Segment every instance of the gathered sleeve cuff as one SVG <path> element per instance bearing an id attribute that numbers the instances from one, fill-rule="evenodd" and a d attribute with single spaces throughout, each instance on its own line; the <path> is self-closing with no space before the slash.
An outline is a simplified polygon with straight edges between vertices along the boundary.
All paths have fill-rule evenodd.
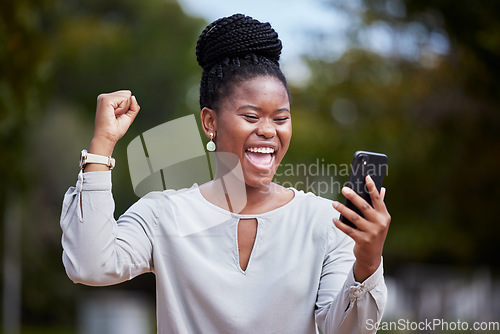
<path id="1" fill-rule="evenodd" d="M 383 260 L 374 273 L 363 282 L 356 282 L 354 276 L 353 267 L 349 272 L 342 288 L 339 293 L 333 300 L 325 315 L 323 322 L 320 326 L 325 334 L 329 333 L 354 334 L 376 333 L 376 328 L 375 324 L 380 322 L 387 302 L 387 290 L 384 279 L 383 272 Z"/>
<path id="2" fill-rule="evenodd" d="M 78 179 L 75 188 L 76 192 L 81 192 L 82 190 L 91 191 L 111 191 L 112 187 L 111 175 L 111 171 L 88 172 L 84 173 L 81 170 L 78 175 Z"/>

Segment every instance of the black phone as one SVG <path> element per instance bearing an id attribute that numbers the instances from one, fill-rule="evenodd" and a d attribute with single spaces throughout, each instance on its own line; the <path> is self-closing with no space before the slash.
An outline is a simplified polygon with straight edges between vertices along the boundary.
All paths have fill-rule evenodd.
<path id="1" fill-rule="evenodd" d="M 366 185 L 365 179 L 367 175 L 370 175 L 374 182 L 378 191 L 380 192 L 384 177 L 387 173 L 388 161 L 387 155 L 381 153 L 377 153 L 364 151 L 357 151 L 354 155 L 352 163 L 348 182 L 346 186 L 352 189 L 372 206 L 371 198 Z M 363 216 L 359 209 L 350 201 L 345 197 L 343 204 L 360 215 Z M 340 220 L 344 223 L 354 228 L 358 228 L 354 224 L 345 217 L 341 215 Z"/>

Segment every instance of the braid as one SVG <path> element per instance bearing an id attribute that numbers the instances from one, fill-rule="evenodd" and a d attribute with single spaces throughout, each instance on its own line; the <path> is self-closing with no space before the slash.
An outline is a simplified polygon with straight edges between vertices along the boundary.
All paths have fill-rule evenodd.
<path id="1" fill-rule="evenodd" d="M 242 80 L 260 76 L 270 75 L 277 78 L 287 87 L 286 80 L 279 66 L 279 62 L 282 46 L 277 34 L 269 23 L 262 23 L 248 16 L 241 14 L 236 14 L 229 17 L 221 18 L 208 25 L 203 31 L 199 37 L 196 49 L 197 61 L 203 70 L 200 87 L 200 107 L 216 108 L 221 97 L 226 96 L 232 86 Z"/>

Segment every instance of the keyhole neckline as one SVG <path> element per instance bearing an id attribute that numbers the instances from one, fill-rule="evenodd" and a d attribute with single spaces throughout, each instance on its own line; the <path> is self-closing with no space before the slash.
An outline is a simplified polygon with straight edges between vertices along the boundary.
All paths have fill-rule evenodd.
<path id="1" fill-rule="evenodd" d="M 244 274 L 246 274 L 250 266 L 253 261 L 252 260 L 255 256 L 257 240 L 259 237 L 261 232 L 260 219 L 258 218 L 244 218 L 236 220 L 235 251 L 235 256 L 236 264 L 239 270 Z M 255 221 L 255 234 L 252 239 L 251 246 L 247 256 L 243 259 L 241 256 L 242 249 L 239 248 L 243 244 L 239 244 L 243 241 L 239 239 L 244 237 L 244 230 L 239 228 L 243 228 L 240 224 L 248 224 L 252 221 Z M 248 245 L 245 245 L 245 251 L 248 251 Z M 244 268 L 241 266 L 244 265 Z"/>

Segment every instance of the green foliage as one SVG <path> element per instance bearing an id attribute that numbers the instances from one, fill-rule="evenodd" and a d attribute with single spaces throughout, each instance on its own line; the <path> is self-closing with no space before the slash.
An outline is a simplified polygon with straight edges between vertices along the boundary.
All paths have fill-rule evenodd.
<path id="1" fill-rule="evenodd" d="M 351 162 L 353 152 L 359 149 L 386 152 L 389 156 L 389 173 L 386 179 L 387 201 L 393 220 L 385 250 L 385 264 L 394 265 L 409 261 L 500 265 L 496 252 L 500 227 L 495 211 L 499 198 L 500 179 L 494 175 L 500 168 L 500 84 L 500 51 L 499 2 L 485 0 L 458 3 L 448 0 L 364 0 L 356 4 L 331 0 L 330 4 L 350 15 L 361 15 L 360 25 L 350 28 L 351 48 L 337 60 L 308 59 L 312 77 L 308 84 L 291 88 L 294 136 L 284 164 L 345 164 Z M 187 17 L 176 2 L 159 0 L 133 1 L 107 1 L 7 0 L 0 3 L 0 221 L 3 227 L 5 214 L 5 200 L 12 192 L 21 193 L 26 208 L 23 218 L 23 319 L 26 324 L 54 323 L 70 327 L 74 322 L 74 297 L 86 289 L 73 285 L 65 276 L 60 259 L 60 230 L 57 223 L 63 192 L 76 180 L 78 152 L 90 143 L 97 94 L 122 89 L 131 89 L 141 105 L 141 111 L 130 131 L 114 150 L 118 163 L 113 173 L 117 216 L 135 200 L 126 164 L 126 149 L 128 142 L 144 131 L 176 117 L 198 111 L 197 93 L 200 71 L 195 60 L 195 40 L 205 24 L 202 20 Z M 413 58 L 399 53 L 381 55 L 367 50 L 360 35 L 364 28 L 381 22 L 397 34 L 415 26 L 422 32 L 424 43 Z M 434 33 L 450 41 L 447 53 L 434 54 L 426 43 Z M 138 289 L 151 288 L 151 280 L 141 282 L 140 278 L 129 284 Z M 347 175 L 334 175 L 342 183 Z M 329 197 L 341 198 L 332 190 Z"/>
<path id="2" fill-rule="evenodd" d="M 3 1 L 0 5 L 0 146 L 2 153 L 2 159 L 0 159 L 0 216 L 3 216 L 2 200 L 7 194 L 7 189 L 12 187 L 18 189 L 26 188 L 26 178 L 27 168 L 22 156 L 25 140 L 26 126 L 37 117 L 40 111 L 40 106 L 43 102 L 43 86 L 47 81 L 48 50 L 46 42 L 46 36 L 44 14 L 48 12 L 52 6 L 53 1 L 36 1 L 22 0 L 20 1 Z"/>
<path id="3" fill-rule="evenodd" d="M 75 286 L 66 276 L 61 262 L 60 229 L 58 223 L 62 197 L 67 188 L 76 181 L 79 150 L 88 147 L 92 134 L 97 94 L 129 88 L 137 97 L 141 106 L 141 112 L 130 132 L 120 142 L 114 154 L 118 162 L 114 175 L 114 191 L 117 204 L 116 214 L 120 214 L 137 199 L 133 193 L 127 168 L 126 147 L 130 140 L 147 129 L 186 113 L 197 112 L 197 101 L 191 92 L 198 83 L 200 72 L 194 56 L 196 38 L 206 24 L 203 20 L 187 17 L 176 1 L 149 0 L 140 2 L 128 1 L 59 1 L 55 0 L 33 1 L 26 0 L 8 1 L 0 3 L 0 152 L 0 226 L 5 225 L 5 199 L 14 192 L 22 192 L 23 214 L 18 224 L 22 224 L 23 324 L 28 325 L 56 323 L 61 326 L 74 326 L 75 297 L 84 292 L 82 286 Z M 132 288 L 150 291 L 154 286 L 151 281 L 137 280 Z"/>
<path id="4" fill-rule="evenodd" d="M 131 90 L 138 100 L 141 110 L 132 127 L 116 147 L 114 155 L 119 165 L 114 171 L 113 175 L 115 182 L 117 213 L 122 213 L 137 199 L 133 193 L 127 166 L 126 150 L 128 142 L 143 132 L 162 123 L 188 113 L 198 112 L 197 97 L 190 93 L 197 87 L 201 72 L 195 60 L 195 46 L 197 37 L 207 22 L 198 19 L 186 17 L 176 1 L 147 0 L 139 4 L 135 1 L 109 1 L 105 2 L 89 0 L 62 5 L 58 32 L 52 38 L 55 61 L 54 66 L 54 95 L 56 101 L 63 101 L 64 109 L 73 104 L 72 110 L 81 110 L 74 117 L 82 118 L 78 121 L 90 125 L 94 118 L 96 99 L 99 94 L 124 89 Z M 92 133 L 90 128 L 87 137 L 75 138 L 74 142 L 80 140 L 75 152 L 89 145 Z"/>
<path id="5" fill-rule="evenodd" d="M 398 53 L 382 56 L 367 50 L 354 38 L 353 47 L 336 61 L 310 59 L 312 75 L 308 86 L 294 91 L 294 135 L 309 140 L 295 143 L 290 150 L 290 156 L 297 160 L 319 155 L 327 161 L 339 164 L 349 162 L 354 151 L 361 149 L 386 152 L 389 157 L 389 173 L 385 183 L 388 189 L 387 201 L 393 220 L 385 249 L 386 264 L 391 265 L 409 261 L 447 263 L 500 265 L 494 250 L 499 240 L 500 229 L 495 209 L 500 198 L 496 190 L 500 185 L 500 181 L 494 175 L 500 166 L 500 110 L 500 87 L 498 77 L 500 54 L 500 33 L 496 17 L 499 13 L 498 3 L 484 1 L 460 5 L 449 1 L 427 1 L 367 0 L 360 5 L 363 24 L 357 28 L 359 32 L 376 22 L 383 22 L 391 27 L 394 35 L 405 31 L 408 25 L 419 25 L 425 33 L 424 40 L 436 32 L 446 35 L 450 42 L 449 51 L 443 55 L 424 52 L 428 45 L 422 44 L 418 54 L 408 58 Z M 337 2 L 331 2 L 339 10 L 353 10 L 341 6 Z M 402 6 L 403 11 L 390 10 L 392 6 Z"/>
<path id="6" fill-rule="evenodd" d="M 77 8 L 65 9 L 73 15 L 64 16 L 61 20 L 59 33 L 54 39 L 54 46 L 57 51 L 56 80 L 58 94 L 65 98 L 87 101 L 89 115 L 93 116 L 97 94 L 122 89 L 130 89 L 137 97 L 142 108 L 149 115 L 138 118 L 138 123 L 150 127 L 168 119 L 175 115 L 186 111 L 186 90 L 197 84 L 199 71 L 194 56 L 196 37 L 204 25 L 203 21 L 193 19 L 187 20 L 176 2 L 151 0 L 139 4 L 134 1 L 114 1 L 102 3 L 95 1 L 82 2 Z"/>

